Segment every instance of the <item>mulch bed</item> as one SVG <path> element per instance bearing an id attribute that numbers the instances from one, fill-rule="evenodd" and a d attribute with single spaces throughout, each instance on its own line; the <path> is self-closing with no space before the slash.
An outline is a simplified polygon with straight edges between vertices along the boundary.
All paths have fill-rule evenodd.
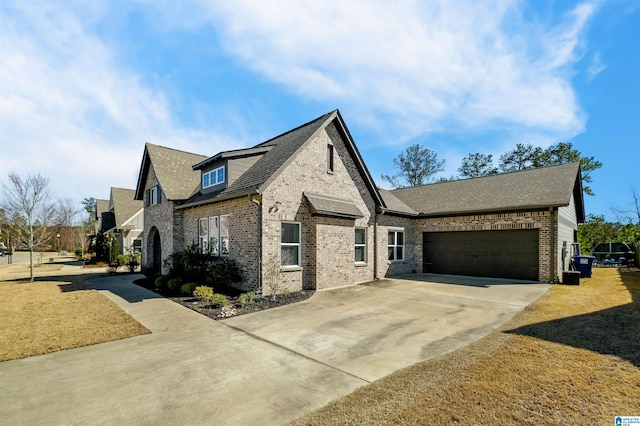
<path id="1" fill-rule="evenodd" d="M 233 316 L 237 316 L 274 308 L 304 301 L 313 295 L 314 291 L 309 290 L 305 291 L 294 292 L 278 295 L 275 299 L 270 296 L 260 297 L 256 298 L 253 304 L 242 307 L 238 304 L 238 298 L 240 291 L 234 288 L 218 289 L 214 290 L 226 296 L 230 303 L 227 307 L 222 308 L 218 307 L 214 307 L 209 303 L 196 299 L 191 296 L 182 296 L 168 295 L 164 294 L 146 279 L 134 280 L 134 283 L 157 293 L 168 299 L 173 301 L 215 320 L 221 320 Z"/>
<path id="2" fill-rule="evenodd" d="M 190 297 L 166 297 L 169 299 L 186 307 L 213 319 L 220 320 L 233 316 L 237 316 L 260 311 L 299 302 L 306 300 L 315 293 L 312 291 L 301 291 L 277 296 L 277 300 L 273 300 L 271 296 L 261 297 L 255 300 L 253 304 L 242 307 L 237 303 L 237 297 L 226 296 L 231 303 L 227 308 L 212 307 L 209 303 Z"/>

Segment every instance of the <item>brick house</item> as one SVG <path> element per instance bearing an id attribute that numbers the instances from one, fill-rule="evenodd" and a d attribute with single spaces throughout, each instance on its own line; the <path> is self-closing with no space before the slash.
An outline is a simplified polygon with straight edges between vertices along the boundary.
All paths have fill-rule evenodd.
<path id="1" fill-rule="evenodd" d="M 413 236 L 413 241 L 409 241 L 413 255 L 412 268 L 425 272 L 511 278 L 540 281 L 558 281 L 569 267 L 572 246 L 577 240 L 578 224 L 585 221 L 584 203 L 579 164 L 573 163 L 475 178 L 381 192 L 387 205 L 392 206 L 395 212 L 402 212 L 413 219 L 405 225 Z M 378 223 L 393 223 L 395 219 L 389 218 Z M 406 267 L 401 272 L 409 272 Z"/>
<path id="2" fill-rule="evenodd" d="M 207 157 L 146 144 L 135 197 L 145 202 L 143 267 L 160 269 L 162 259 L 190 244 L 197 244 L 203 252 L 236 260 L 244 277 L 240 288 L 265 293 L 336 287 L 393 275 L 432 270 L 453 273 L 434 245 L 431 239 L 453 232 L 485 232 L 466 236 L 477 240 L 474 253 L 469 247 L 463 254 L 485 258 L 493 252 L 492 244 L 507 244 L 506 252 L 519 248 L 515 241 L 524 236 L 527 247 L 535 241 L 537 250 L 524 251 L 526 274 L 516 267 L 509 268 L 508 277 L 548 281 L 558 277 L 557 244 L 561 241 L 574 242 L 578 222 L 584 217 L 578 164 L 506 174 L 500 181 L 491 177 L 458 181 L 457 187 L 438 184 L 392 191 L 378 190 L 339 112 L 335 110 L 299 127 L 250 148 L 223 152 Z M 492 206 L 477 204 L 474 212 L 457 208 L 448 198 L 459 197 L 462 205 L 467 206 L 465 191 L 480 191 L 479 187 L 497 200 Z M 480 261 L 457 273 L 501 276 L 502 263 L 496 263 L 482 269 Z M 541 179 L 528 194 L 519 187 L 511 189 L 514 182 L 534 182 Z M 534 251 L 537 275 L 530 272 Z"/>
<path id="3" fill-rule="evenodd" d="M 199 155 L 147 143 L 144 151 L 134 198 L 144 203 L 144 229 L 142 235 L 142 267 L 157 272 L 162 271 L 162 261 L 175 252 L 182 250 L 184 246 L 183 232 L 180 214 L 176 214 L 176 207 L 198 190 L 200 179 L 200 173 L 192 170 L 192 165 L 205 159 L 206 156 Z"/>

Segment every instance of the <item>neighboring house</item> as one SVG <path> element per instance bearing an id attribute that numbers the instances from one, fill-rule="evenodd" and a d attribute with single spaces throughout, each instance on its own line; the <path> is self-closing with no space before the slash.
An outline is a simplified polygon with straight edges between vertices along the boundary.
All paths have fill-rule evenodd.
<path id="1" fill-rule="evenodd" d="M 96 208 L 94 220 L 95 226 L 93 233 L 96 234 L 102 230 L 111 228 L 113 226 L 112 217 L 109 213 L 110 213 L 109 206 L 109 200 L 97 199 L 96 202 Z M 104 221 L 104 226 L 102 225 Z"/>
<path id="2" fill-rule="evenodd" d="M 143 202 L 134 199 L 135 191 L 130 189 L 116 188 L 112 187 L 110 192 L 109 209 L 108 214 L 102 214 L 102 230 L 107 234 L 112 236 L 117 242 L 122 254 L 127 254 L 132 251 L 137 252 L 141 252 L 142 248 L 142 241 L 140 237 L 143 231 L 144 224 L 143 217 Z"/>
<path id="3" fill-rule="evenodd" d="M 234 259 L 240 267 L 243 279 L 240 288 L 265 293 L 336 287 L 393 275 L 425 271 L 516 278 L 549 281 L 561 276 L 562 264 L 568 260 L 560 248 L 565 240 L 569 245 L 576 240 L 577 223 L 585 219 L 578 164 L 572 164 L 391 191 L 379 190 L 370 175 L 338 110 L 248 149 L 221 152 L 209 158 L 148 144 L 145 148 L 135 198 L 145 202 L 145 228 L 143 239 L 143 267 L 158 270 L 166 257 L 190 244 L 197 244 L 203 252 Z"/>

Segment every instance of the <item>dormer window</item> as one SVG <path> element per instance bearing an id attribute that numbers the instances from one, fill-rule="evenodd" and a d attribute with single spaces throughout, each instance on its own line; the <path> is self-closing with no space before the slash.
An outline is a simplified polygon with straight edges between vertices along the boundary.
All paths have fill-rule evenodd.
<path id="1" fill-rule="evenodd" d="M 202 185 L 203 189 L 220 184 L 225 182 L 225 165 L 220 167 L 213 170 L 202 174 Z"/>

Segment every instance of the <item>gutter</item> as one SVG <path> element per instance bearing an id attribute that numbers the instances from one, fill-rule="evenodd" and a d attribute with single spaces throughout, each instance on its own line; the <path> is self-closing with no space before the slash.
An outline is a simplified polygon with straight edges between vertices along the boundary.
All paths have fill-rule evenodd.
<path id="1" fill-rule="evenodd" d="M 374 230 L 373 241 L 374 239 L 373 249 L 374 253 L 373 258 L 373 265 L 374 269 L 373 274 L 373 280 L 379 280 L 378 271 L 378 227 L 377 216 L 378 216 L 377 212 L 374 212 Z"/>
<path id="2" fill-rule="evenodd" d="M 556 226 L 557 208 L 550 206 L 549 209 L 551 221 L 550 244 L 550 252 L 551 256 L 550 263 L 550 282 L 552 283 L 557 282 L 557 269 L 556 265 L 557 261 L 556 240 L 556 234 L 557 230 Z"/>
<path id="3" fill-rule="evenodd" d="M 183 204 L 175 207 L 176 210 L 184 209 L 188 208 L 195 207 L 207 204 L 215 203 L 228 200 L 240 198 L 247 196 L 259 195 L 259 192 L 256 188 L 251 190 L 243 191 L 238 193 L 219 196 L 187 204 Z"/>

